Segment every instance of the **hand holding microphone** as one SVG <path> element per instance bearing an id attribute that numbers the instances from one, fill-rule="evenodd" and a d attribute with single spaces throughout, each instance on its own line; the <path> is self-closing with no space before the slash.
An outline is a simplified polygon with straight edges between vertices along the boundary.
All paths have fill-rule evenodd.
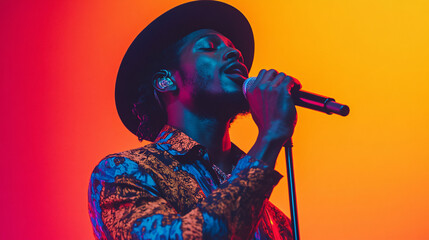
<path id="1" fill-rule="evenodd" d="M 274 121 L 271 125 L 276 124 L 276 121 L 284 117 L 284 124 L 283 128 L 288 128 L 288 135 L 292 135 L 296 120 L 296 112 L 294 105 L 300 106 L 330 114 L 334 113 L 346 117 L 349 113 L 349 107 L 338 103 L 332 98 L 300 90 L 301 86 L 298 80 L 283 73 L 279 73 L 275 70 L 261 70 L 257 77 L 251 77 L 244 82 L 242 87 L 244 95 L 248 100 L 251 108 L 252 116 L 260 129 L 265 123 L 269 124 L 270 115 Z M 289 115 L 281 116 L 279 115 L 289 112 Z"/>
<path id="2" fill-rule="evenodd" d="M 299 90 L 299 88 L 293 88 L 291 94 L 294 101 L 295 105 L 315 110 L 330 114 L 334 113 L 343 116 L 347 116 L 349 113 L 349 106 L 337 103 L 336 104 L 335 99 L 324 96 L 317 94 Z M 242 90 L 246 97 L 247 92 L 251 85 L 255 84 L 256 78 L 254 77 L 250 77 L 243 83 Z"/>
<path id="3" fill-rule="evenodd" d="M 297 119 L 295 106 L 291 94 L 291 89 L 300 89 L 301 85 L 299 81 L 283 73 L 279 73 L 275 70 L 271 69 L 272 70 L 261 70 L 256 78 L 253 80 L 252 84 L 246 84 L 245 95 L 249 103 L 252 116 L 259 130 L 259 136 L 268 141 L 280 142 L 282 144 L 288 140 L 292 136 Z"/>

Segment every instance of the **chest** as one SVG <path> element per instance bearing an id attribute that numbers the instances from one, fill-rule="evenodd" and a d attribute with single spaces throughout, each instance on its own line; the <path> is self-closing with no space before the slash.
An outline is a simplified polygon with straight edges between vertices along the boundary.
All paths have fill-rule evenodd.
<path id="1" fill-rule="evenodd" d="M 197 161 L 190 163 L 182 163 L 168 156 L 162 156 L 164 157 L 154 159 L 146 163 L 150 169 L 151 175 L 156 184 L 159 195 L 172 205 L 180 215 L 184 215 L 185 214 L 197 206 L 197 204 L 204 200 L 206 196 L 219 187 L 216 173 L 213 170 L 211 171 L 205 166 Z"/>

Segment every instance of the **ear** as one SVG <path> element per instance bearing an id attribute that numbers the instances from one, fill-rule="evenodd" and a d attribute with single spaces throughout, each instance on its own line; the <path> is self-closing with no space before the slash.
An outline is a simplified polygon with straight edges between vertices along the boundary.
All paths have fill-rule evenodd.
<path id="1" fill-rule="evenodd" d="M 162 69 L 153 76 L 153 85 L 157 92 L 166 92 L 173 91 L 177 90 L 177 86 L 174 78 L 171 73 L 167 70 Z"/>

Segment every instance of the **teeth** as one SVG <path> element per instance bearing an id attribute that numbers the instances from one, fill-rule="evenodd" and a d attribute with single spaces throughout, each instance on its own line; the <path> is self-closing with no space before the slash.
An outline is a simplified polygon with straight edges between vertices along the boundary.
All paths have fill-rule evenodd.
<path id="1" fill-rule="evenodd" d="M 241 74 L 241 71 L 238 69 L 231 69 L 230 72 L 232 73 L 236 73 Z"/>
<path id="2" fill-rule="evenodd" d="M 226 73 L 233 74 L 245 75 L 244 74 L 241 70 L 240 68 L 236 67 L 232 67 L 228 69 L 224 72 Z"/>

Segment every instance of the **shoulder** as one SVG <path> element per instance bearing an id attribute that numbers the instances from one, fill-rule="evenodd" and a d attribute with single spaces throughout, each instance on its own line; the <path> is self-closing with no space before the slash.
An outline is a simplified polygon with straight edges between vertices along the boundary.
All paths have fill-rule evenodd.
<path id="1" fill-rule="evenodd" d="M 159 170 L 153 167 L 159 160 L 164 153 L 155 146 L 157 144 L 149 144 L 144 147 L 133 149 L 118 153 L 110 154 L 103 158 L 95 167 L 90 177 L 89 190 L 89 196 L 95 198 L 107 189 L 111 191 L 119 189 L 117 186 L 134 188 L 135 187 L 143 189 L 154 195 L 158 193 L 156 182 L 153 177 Z"/>
<path id="2" fill-rule="evenodd" d="M 151 162 L 155 162 L 156 161 L 163 156 L 163 151 L 157 148 L 156 144 L 152 143 L 142 147 L 108 155 L 101 160 L 96 166 L 93 171 L 91 178 L 100 178 L 104 180 L 112 179 L 122 176 L 128 176 L 139 175 L 143 173 L 146 169 L 150 169 Z"/>
<path id="3" fill-rule="evenodd" d="M 163 155 L 163 151 L 157 147 L 157 144 L 153 143 L 152 143 L 142 147 L 125 151 L 117 153 L 107 155 L 102 161 L 106 160 L 107 159 L 127 159 L 140 163 L 144 163 L 144 161 L 153 157 L 157 157 Z"/>

